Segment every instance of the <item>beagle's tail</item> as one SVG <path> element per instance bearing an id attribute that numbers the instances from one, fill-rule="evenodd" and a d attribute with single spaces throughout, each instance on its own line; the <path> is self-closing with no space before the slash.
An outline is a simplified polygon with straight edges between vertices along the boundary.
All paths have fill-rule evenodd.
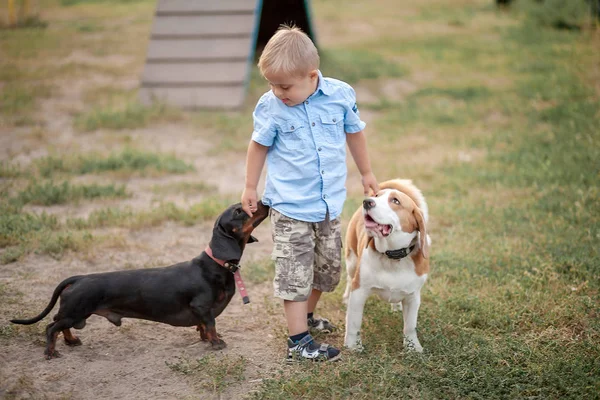
<path id="1" fill-rule="evenodd" d="M 49 314 L 54 307 L 63 290 L 67 287 L 75 282 L 80 279 L 80 276 L 73 276 L 62 281 L 56 288 L 49 303 L 45 309 L 37 316 L 30 319 L 21 320 L 17 319 L 10 320 L 11 323 L 26 325 L 34 324 L 42 319 Z"/>

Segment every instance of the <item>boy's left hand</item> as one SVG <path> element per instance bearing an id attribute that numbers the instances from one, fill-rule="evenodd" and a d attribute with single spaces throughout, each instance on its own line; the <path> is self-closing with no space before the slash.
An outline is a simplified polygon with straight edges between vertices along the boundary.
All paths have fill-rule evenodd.
<path id="1" fill-rule="evenodd" d="M 370 189 L 371 191 L 372 189 L 373 193 L 377 193 L 379 190 L 379 186 L 376 178 L 372 172 L 369 172 L 369 173 L 362 175 L 361 181 L 362 181 L 365 196 L 369 196 L 370 194 Z"/>

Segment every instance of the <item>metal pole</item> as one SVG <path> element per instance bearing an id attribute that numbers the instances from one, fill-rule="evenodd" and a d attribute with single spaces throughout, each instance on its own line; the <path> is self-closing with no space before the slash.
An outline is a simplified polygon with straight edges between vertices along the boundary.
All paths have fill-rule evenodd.
<path id="1" fill-rule="evenodd" d="M 9 27 L 15 27 L 17 22 L 15 7 L 14 0 L 8 0 L 8 23 Z"/>

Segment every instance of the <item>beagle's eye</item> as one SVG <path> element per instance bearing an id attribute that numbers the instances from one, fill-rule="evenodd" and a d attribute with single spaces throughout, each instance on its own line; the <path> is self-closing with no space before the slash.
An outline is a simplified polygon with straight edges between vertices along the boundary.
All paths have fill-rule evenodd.
<path id="1" fill-rule="evenodd" d="M 392 198 L 392 202 L 397 205 L 400 205 L 401 204 L 399 200 L 396 198 Z"/>

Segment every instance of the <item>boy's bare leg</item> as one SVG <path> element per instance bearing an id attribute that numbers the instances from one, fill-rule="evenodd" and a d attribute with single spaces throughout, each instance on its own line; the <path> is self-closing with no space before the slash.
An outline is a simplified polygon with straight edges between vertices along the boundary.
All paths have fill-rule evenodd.
<path id="1" fill-rule="evenodd" d="M 313 313 L 320 298 L 322 293 L 321 291 L 314 289 L 312 289 L 312 291 L 308 299 L 307 310 L 308 313 Z"/>
<path id="2" fill-rule="evenodd" d="M 284 300 L 284 310 L 288 327 L 288 331 L 289 336 L 296 335 L 308 331 L 307 318 L 307 301 L 299 302 Z"/>

